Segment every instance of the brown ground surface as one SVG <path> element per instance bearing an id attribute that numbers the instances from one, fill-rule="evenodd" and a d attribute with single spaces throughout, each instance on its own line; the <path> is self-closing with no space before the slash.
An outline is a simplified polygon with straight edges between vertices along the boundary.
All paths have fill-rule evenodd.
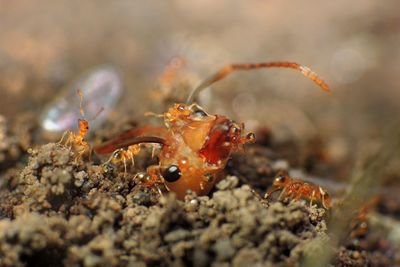
<path id="1" fill-rule="evenodd" d="M 178 0 L 154 4 L 141 1 L 23 1 L 0 1 L 0 266 L 138 266 L 142 265 L 181 266 L 315 266 L 320 261 L 304 263 L 310 255 L 321 255 L 328 246 L 332 251 L 331 266 L 400 266 L 400 167 L 398 154 L 387 160 L 377 176 L 370 197 L 381 195 L 380 201 L 368 212 L 367 221 L 355 221 L 356 225 L 367 223 L 367 231 L 355 231 L 343 224 L 340 241 L 332 233 L 343 198 L 351 188 L 354 171 L 365 168 L 366 159 L 387 141 L 384 132 L 391 128 L 400 111 L 398 69 L 400 29 L 400 17 L 396 0 L 381 2 L 368 0 L 344 1 L 257 1 L 249 4 L 207 1 L 190 2 Z M 223 114 L 246 124 L 246 131 L 255 131 L 258 142 L 233 156 L 226 169 L 226 177 L 209 196 L 198 197 L 191 195 L 181 202 L 165 192 L 161 198 L 155 190 L 143 188 L 132 180 L 135 173 L 156 162 L 145 152 L 136 158 L 136 167 L 124 175 L 122 166 L 102 165 L 105 159 L 94 155 L 92 160 L 76 161 L 75 151 L 51 142 L 43 132 L 39 119 L 43 112 L 71 83 L 89 70 L 108 63 L 120 70 L 125 89 L 123 97 L 109 114 L 109 120 L 100 128 L 91 129 L 90 144 L 97 144 L 132 126 L 158 122 L 142 116 L 145 111 L 162 112 L 177 100 L 182 101 L 196 84 L 225 64 L 235 62 L 256 62 L 268 60 L 290 60 L 306 64 L 323 76 L 332 88 L 332 96 L 322 93 L 299 74 L 283 70 L 259 71 L 234 75 L 217 84 L 200 98 L 202 106 L 210 113 Z M 324 187 L 334 198 L 334 207 L 327 212 L 317 206 L 309 207 L 308 203 L 261 199 L 277 172 L 283 168 Z M 180 56 L 187 63 L 171 85 L 161 84 L 159 77 L 172 58 Z M 80 113 L 77 99 L 70 99 L 72 112 Z M 354 211 L 344 217 L 350 220 L 358 215 Z M 89 103 L 96 105 L 96 99 L 84 99 Z"/>

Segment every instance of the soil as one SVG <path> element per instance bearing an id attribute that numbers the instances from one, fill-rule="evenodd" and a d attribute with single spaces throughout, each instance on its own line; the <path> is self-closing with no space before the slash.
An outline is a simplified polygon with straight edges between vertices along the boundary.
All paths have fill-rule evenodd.
<path id="1" fill-rule="evenodd" d="M 75 150 L 57 142 L 39 145 L 24 152 L 22 140 L 3 118 L 1 150 L 3 157 L 1 181 L 0 226 L 0 266 L 211 266 L 300 266 L 305 255 L 319 249 L 312 246 L 312 241 L 321 240 L 326 243 L 330 239 L 327 222 L 331 213 L 317 205 L 310 206 L 306 201 L 291 201 L 287 199 L 282 202 L 275 199 L 266 200 L 262 197 L 278 171 L 291 169 L 288 161 L 281 157 L 279 149 L 259 144 L 249 146 L 244 152 L 235 154 L 227 167 L 226 178 L 220 182 L 209 196 L 197 196 L 191 192 L 184 201 L 177 200 L 174 194 L 163 191 L 161 196 L 155 188 L 147 188 L 135 183 L 133 176 L 151 162 L 149 155 L 142 155 L 135 169 L 125 174 L 121 167 L 103 163 L 95 155 L 92 160 L 78 158 Z M 383 236 L 378 236 L 370 228 L 365 235 L 347 238 L 335 251 L 331 266 L 393 266 L 399 263 L 399 254 L 396 246 Z M 386 207 L 385 214 L 393 213 Z"/>
<path id="2" fill-rule="evenodd" d="M 300 266 L 400 266 L 400 156 L 395 155 L 380 164 L 380 172 L 364 183 L 354 183 L 357 171 L 368 168 L 367 158 L 388 140 L 384 135 L 400 114 L 400 93 L 398 76 L 400 21 L 397 1 L 313 1 L 307 5 L 300 1 L 283 0 L 279 1 L 174 1 L 153 3 L 149 1 L 21 1 L 0 1 L 0 266 Z M 62 135 L 56 131 L 54 140 L 46 135 L 42 122 L 46 109 L 65 96 L 68 89 L 73 97 L 77 89 L 87 92 L 88 88 L 71 88 L 73 83 L 97 68 L 107 65 L 114 67 L 120 73 L 122 97 L 114 107 L 104 106 L 108 120 L 100 127 L 91 127 L 86 140 L 92 147 L 129 128 L 158 123 L 160 118 L 143 117 L 144 112 L 163 113 L 174 103 L 185 101 L 191 90 L 220 68 L 229 63 L 253 63 L 274 60 L 287 60 L 306 64 L 331 86 L 332 94 L 326 94 L 299 73 L 288 70 L 265 70 L 235 73 L 199 94 L 199 103 L 211 114 L 222 114 L 246 125 L 246 132 L 255 131 L 257 142 L 234 154 L 225 169 L 225 178 L 205 197 L 190 193 L 183 202 L 161 187 L 162 195 L 154 188 L 147 188 L 135 181 L 135 175 L 158 161 L 146 149 L 136 157 L 134 168 L 104 164 L 108 159 L 95 155 L 79 159 L 75 149 L 57 142 Z M 332 198 L 332 207 L 328 210 L 302 199 L 279 198 L 279 193 L 267 199 L 263 197 L 281 171 L 322 187 Z M 60 115 L 65 115 L 59 126 L 72 130 L 79 115 L 79 97 L 65 99 L 68 104 Z M 357 205 L 342 213 L 343 208 L 357 202 L 353 192 L 358 190 L 369 193 L 364 198 L 366 204 L 378 194 L 379 200 L 362 214 Z M 102 108 L 98 96 L 84 98 L 84 106 L 90 105 L 95 113 Z M 96 115 L 86 112 L 89 121 Z"/>

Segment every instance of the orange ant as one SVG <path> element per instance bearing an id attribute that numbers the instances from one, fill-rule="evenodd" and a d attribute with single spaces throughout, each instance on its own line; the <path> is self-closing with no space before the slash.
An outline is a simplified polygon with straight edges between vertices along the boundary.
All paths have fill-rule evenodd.
<path id="1" fill-rule="evenodd" d="M 124 167 L 124 171 L 125 175 L 127 172 L 127 161 L 131 160 L 131 164 L 132 168 L 134 165 L 134 156 L 138 154 L 140 151 L 140 145 L 138 144 L 133 144 L 135 145 L 131 145 L 126 148 L 121 148 L 114 151 L 109 159 L 106 163 L 106 164 L 111 162 L 113 164 L 117 165 L 121 163 L 121 161 Z"/>
<path id="2" fill-rule="evenodd" d="M 166 112 L 158 116 L 164 119 L 165 127 L 147 126 L 129 130 L 109 141 L 95 148 L 95 152 L 99 154 L 112 153 L 119 149 L 143 143 L 150 143 L 162 145 L 159 155 L 159 164 L 148 167 L 147 174 L 141 174 L 140 177 L 136 176 L 144 186 L 150 186 L 164 184 L 167 190 L 175 192 L 179 199 L 183 199 L 189 189 L 199 195 L 207 195 L 215 184 L 223 178 L 223 171 L 232 153 L 241 149 L 245 144 L 255 142 L 255 137 L 253 133 L 243 135 L 244 125 L 237 123 L 225 116 L 208 114 L 199 105 L 190 103 L 201 90 L 222 79 L 229 74 L 236 70 L 247 70 L 278 67 L 285 68 L 290 68 L 301 71 L 303 75 L 311 79 L 325 91 L 329 91 L 328 85 L 313 72 L 305 66 L 296 63 L 286 62 L 268 62 L 270 63 L 247 64 L 232 64 L 224 67 L 192 91 L 188 98 L 187 104 L 175 104 Z"/>
<path id="3" fill-rule="evenodd" d="M 81 159 L 84 155 L 89 153 L 90 158 L 91 149 L 89 144 L 84 140 L 89 130 L 89 122 L 84 118 L 85 116 L 82 104 L 83 102 L 83 95 L 82 91 L 78 88 L 77 93 L 80 99 L 80 113 L 82 118 L 78 119 L 78 132 L 67 131 L 63 134 L 58 144 L 62 144 L 65 137 L 67 134 L 67 138 L 63 145 L 69 146 L 70 150 L 72 148 L 78 155 L 75 160 Z M 94 119 L 102 112 L 103 108 L 101 108 L 97 114 L 92 118 Z"/>
<path id="4" fill-rule="evenodd" d="M 294 179 L 286 175 L 279 175 L 274 179 L 273 186 L 275 186 L 264 195 L 267 200 L 274 192 L 281 190 L 281 194 L 279 195 L 278 200 L 279 200 L 285 197 L 291 198 L 297 200 L 301 199 L 299 198 L 305 199 L 310 201 L 310 206 L 312 206 L 313 202 L 321 203 L 325 209 L 329 209 L 331 206 L 331 198 L 328 193 L 319 186 L 299 179 Z"/>

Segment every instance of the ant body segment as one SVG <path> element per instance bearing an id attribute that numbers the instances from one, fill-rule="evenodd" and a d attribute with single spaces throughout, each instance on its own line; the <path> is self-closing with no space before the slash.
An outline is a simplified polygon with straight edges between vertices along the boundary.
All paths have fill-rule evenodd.
<path id="1" fill-rule="evenodd" d="M 174 191 L 179 199 L 183 199 L 188 189 L 200 195 L 207 195 L 216 183 L 222 179 L 225 167 L 232 153 L 242 149 L 245 144 L 255 142 L 255 137 L 253 133 L 243 134 L 245 125 L 237 123 L 225 116 L 208 114 L 199 106 L 192 102 L 199 92 L 237 70 L 247 70 L 278 67 L 283 68 L 290 68 L 301 71 L 304 75 L 313 81 L 325 91 L 329 91 L 328 85 L 313 72 L 305 66 L 296 63 L 286 62 L 269 62 L 255 64 L 232 64 L 224 67 L 203 82 L 189 95 L 187 104 L 175 104 L 164 113 L 156 116 L 163 118 L 165 127 L 151 126 L 145 126 L 129 130 L 109 141 L 96 147 L 95 152 L 99 154 L 108 154 L 123 148 L 144 143 L 161 144 L 161 150 L 159 154 L 159 164 L 147 168 L 147 174 L 136 175 L 142 185 L 150 187 L 154 185 L 158 188 L 158 184 L 163 184 L 170 191 Z"/>
<path id="2" fill-rule="evenodd" d="M 281 191 L 278 200 L 280 200 L 286 197 L 297 200 L 302 199 L 308 200 L 310 202 L 310 206 L 312 206 L 313 202 L 320 203 L 324 208 L 328 210 L 331 206 L 331 198 L 327 192 L 319 186 L 299 179 L 294 179 L 286 175 L 279 175 L 274 179 L 273 186 L 263 197 L 267 199 L 270 198 L 273 193 L 277 191 Z"/>

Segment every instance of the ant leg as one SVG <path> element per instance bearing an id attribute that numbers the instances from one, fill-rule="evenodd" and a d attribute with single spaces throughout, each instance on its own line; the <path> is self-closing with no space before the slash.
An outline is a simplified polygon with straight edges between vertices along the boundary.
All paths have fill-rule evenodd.
<path id="1" fill-rule="evenodd" d="M 284 196 L 288 196 L 292 194 L 291 193 L 289 190 L 289 192 L 285 192 L 287 191 L 286 188 L 283 188 L 283 189 L 277 199 L 280 201 L 281 201 Z"/>
<path id="2" fill-rule="evenodd" d="M 325 209 L 328 210 L 331 206 L 331 200 L 328 196 L 328 198 L 325 196 L 323 196 L 322 200 L 322 204 Z"/>
<path id="3" fill-rule="evenodd" d="M 80 159 L 81 161 L 82 156 L 84 152 L 84 150 L 82 150 L 77 153 L 78 154 L 75 159 L 74 162 L 76 165 Z"/>
<path id="4" fill-rule="evenodd" d="M 76 140 L 76 136 L 71 132 L 68 137 L 65 143 L 65 146 L 69 148 L 70 149 L 72 148 L 74 139 Z"/>
<path id="5" fill-rule="evenodd" d="M 103 163 L 106 164 L 112 163 L 113 159 L 118 159 L 119 156 L 121 156 L 121 149 L 116 149 L 118 150 L 114 150 L 109 158 L 106 162 Z"/>
<path id="6" fill-rule="evenodd" d="M 145 111 L 144 116 L 148 117 L 151 116 L 159 118 L 163 118 L 164 116 L 164 114 L 159 114 L 152 112 L 146 112 Z"/>
<path id="7" fill-rule="evenodd" d="M 62 142 L 66 135 L 70 133 L 69 131 L 65 131 L 62 136 L 59 142 L 58 143 L 60 146 L 62 143 Z"/>
<path id="8" fill-rule="evenodd" d="M 124 170 L 124 175 L 128 174 L 127 173 L 127 169 L 126 158 L 127 157 L 123 156 L 123 160 Z"/>
<path id="9" fill-rule="evenodd" d="M 313 201 L 315 198 L 315 191 L 314 189 L 311 197 L 310 200 L 310 209 L 312 207 Z"/>
<path id="10" fill-rule="evenodd" d="M 251 187 L 250 191 L 253 195 L 254 196 L 263 204 L 265 204 L 265 201 L 266 199 L 262 197 L 252 188 Z"/>
<path id="11" fill-rule="evenodd" d="M 160 196 L 163 196 L 163 194 L 160 188 L 156 183 L 155 186 Z"/>
<path id="12" fill-rule="evenodd" d="M 114 156 L 114 153 L 112 153 L 108 160 L 102 164 L 109 164 L 112 160 Z"/>
<path id="13" fill-rule="evenodd" d="M 134 155 L 132 153 L 131 158 L 131 162 L 132 166 L 131 164 L 131 169 L 134 167 L 135 163 L 134 159 Z"/>
<path id="14" fill-rule="evenodd" d="M 275 192 L 281 190 L 281 188 L 277 187 L 279 188 L 274 188 L 269 190 L 269 192 L 268 190 L 264 196 L 265 199 L 267 199 Z"/>
<path id="15" fill-rule="evenodd" d="M 152 157 L 151 155 L 152 159 L 154 159 L 155 153 L 156 148 L 154 144 L 152 147 Z"/>

